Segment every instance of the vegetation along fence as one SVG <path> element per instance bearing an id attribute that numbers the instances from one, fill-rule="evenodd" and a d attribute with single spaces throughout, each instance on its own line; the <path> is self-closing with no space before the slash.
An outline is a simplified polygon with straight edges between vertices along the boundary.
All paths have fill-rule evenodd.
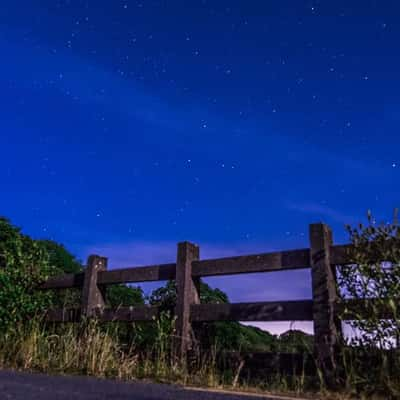
<path id="1" fill-rule="evenodd" d="M 199 260 L 199 246 L 186 242 L 179 243 L 176 263 L 111 270 L 107 271 L 107 258 L 95 255 L 89 256 L 87 266 L 84 273 L 63 275 L 49 279 L 43 286 L 44 289 L 82 288 L 82 302 L 80 310 L 48 310 L 48 320 L 58 322 L 76 322 L 83 316 L 97 318 L 101 321 L 151 321 L 159 315 L 160 309 L 156 306 L 121 307 L 117 309 L 105 308 L 105 290 L 107 285 L 153 281 L 175 280 L 177 289 L 177 302 L 175 310 L 178 345 L 178 353 L 184 358 L 191 345 L 191 323 L 217 321 L 314 321 L 314 352 L 316 360 L 325 373 L 329 375 L 335 368 L 335 356 L 341 335 L 341 324 L 338 316 L 346 309 L 356 307 L 359 312 L 368 312 L 368 304 L 348 300 L 344 302 L 339 300 L 336 282 L 336 265 L 351 264 L 351 245 L 333 245 L 331 229 L 326 225 L 320 223 L 310 225 L 309 233 L 310 241 L 310 248 L 224 258 Z M 261 302 L 224 304 L 200 304 L 199 295 L 199 279 L 203 277 L 250 273 L 269 272 L 311 268 L 312 286 L 312 300 Z"/>

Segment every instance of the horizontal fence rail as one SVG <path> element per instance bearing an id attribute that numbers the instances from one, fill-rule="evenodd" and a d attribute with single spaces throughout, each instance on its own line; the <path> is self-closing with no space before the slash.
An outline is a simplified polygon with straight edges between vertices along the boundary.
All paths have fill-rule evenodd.
<path id="1" fill-rule="evenodd" d="M 62 289 L 82 287 L 84 280 L 84 273 L 79 273 L 75 274 L 66 274 L 62 276 L 58 276 L 48 279 L 45 283 L 41 285 L 40 289 Z"/>
<path id="2" fill-rule="evenodd" d="M 165 308 L 147 305 L 112 309 L 106 307 L 107 285 L 175 280 L 177 289 L 177 300 L 175 309 L 168 310 L 176 317 L 176 333 L 179 343 L 177 347 L 182 358 L 191 347 L 193 334 L 192 323 L 223 321 L 314 321 L 314 351 L 319 367 L 326 372 L 335 367 L 331 362 L 334 358 L 334 350 L 341 333 L 341 326 L 337 325 L 338 315 L 343 319 L 366 315 L 379 303 L 372 299 L 367 301 L 342 300 L 337 297 L 335 266 L 339 265 L 352 264 L 352 245 L 333 245 L 331 231 L 326 224 L 311 224 L 310 229 L 310 248 L 201 260 L 199 256 L 199 247 L 188 242 L 179 243 L 176 262 L 172 263 L 107 270 L 107 259 L 96 255 L 90 256 L 84 272 L 53 277 L 42 285 L 41 289 L 57 289 L 80 288 L 82 292 L 81 307 L 73 309 L 56 309 L 47 311 L 47 320 L 53 322 L 77 322 L 84 318 L 96 318 L 103 322 L 119 321 L 124 322 L 153 321 L 160 317 Z M 199 279 L 205 277 L 255 273 L 273 272 L 299 269 L 310 269 L 312 285 L 312 299 L 306 300 L 277 301 L 217 304 L 200 304 Z M 388 310 L 381 310 L 383 318 L 388 315 Z"/>
<path id="3" fill-rule="evenodd" d="M 341 265 L 352 264 L 353 260 L 353 257 L 351 253 L 352 247 L 352 245 L 348 244 L 344 245 L 340 245 L 332 246 L 330 248 L 330 264 L 335 265 Z"/>
<path id="4" fill-rule="evenodd" d="M 261 321 L 277 322 L 282 321 L 313 321 L 313 300 L 301 300 L 297 301 L 267 302 L 209 304 L 195 304 L 190 307 L 190 321 L 195 322 L 238 321 L 246 322 Z M 162 308 L 158 306 L 143 305 L 131 307 L 120 307 L 115 309 L 105 308 L 95 309 L 95 315 L 101 322 L 132 322 L 153 321 L 161 316 Z M 374 306 L 374 315 L 378 314 L 381 319 L 387 319 L 392 314 L 391 310 L 381 305 L 376 299 L 362 300 L 349 300 L 335 304 L 336 313 L 344 320 L 368 317 L 371 313 Z M 82 318 L 81 308 L 69 308 L 65 309 L 55 309 L 47 311 L 47 321 L 54 322 L 77 322 Z"/>
<path id="5" fill-rule="evenodd" d="M 101 272 L 98 275 L 98 284 L 103 285 L 125 283 L 133 283 L 155 281 L 166 281 L 175 279 L 176 271 L 175 273 L 176 266 L 175 262 L 170 264 L 155 265 L 144 267 L 134 267 Z"/>
<path id="6" fill-rule="evenodd" d="M 198 261 L 194 261 L 192 275 L 195 277 L 201 277 L 250 273 L 269 272 L 282 270 L 310 268 L 309 249 L 296 250 L 252 255 L 239 256 L 227 258 L 214 259 Z"/>
<path id="7" fill-rule="evenodd" d="M 191 320 L 196 322 L 215 321 L 291 321 L 295 320 L 304 321 L 313 321 L 312 308 L 312 300 L 304 300 L 302 301 L 263 302 L 245 303 L 237 303 L 215 304 L 211 306 L 207 304 L 192 305 L 191 310 Z"/>
<path id="8" fill-rule="evenodd" d="M 255 273 L 279 271 L 310 268 L 310 249 L 300 249 L 298 250 L 292 250 L 259 254 L 193 261 L 192 266 L 192 277 L 203 277 Z M 165 281 L 175 279 L 176 273 L 176 263 L 132 267 L 107 271 L 102 271 L 98 273 L 97 283 L 100 285 L 107 285 L 125 283 L 137 283 L 153 281 Z M 84 273 L 79 273 L 75 274 L 64 274 L 66 275 L 51 278 L 40 287 L 43 289 L 60 289 L 82 287 L 84 280 Z M 350 255 L 351 245 L 337 245 L 330 248 L 332 265 L 351 264 L 351 259 Z"/>

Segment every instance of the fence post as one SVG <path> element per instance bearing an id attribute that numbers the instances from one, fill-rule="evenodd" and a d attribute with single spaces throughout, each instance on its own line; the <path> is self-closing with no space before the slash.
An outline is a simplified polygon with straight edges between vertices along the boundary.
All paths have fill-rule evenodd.
<path id="1" fill-rule="evenodd" d="M 176 268 L 176 287 L 177 291 L 176 312 L 177 356 L 184 362 L 187 352 L 191 348 L 192 342 L 192 329 L 190 321 L 190 305 L 200 303 L 199 290 L 199 279 L 194 280 L 192 277 L 192 261 L 199 260 L 199 247 L 189 242 L 182 242 L 178 244 Z"/>
<path id="2" fill-rule="evenodd" d="M 97 273 L 101 271 L 105 271 L 107 268 L 107 258 L 96 255 L 90 255 L 87 262 L 87 266 L 85 270 L 84 281 L 82 293 L 82 314 L 87 317 L 95 316 L 95 308 L 103 308 L 105 304 L 105 295 L 104 288 L 99 288 L 97 284 Z"/>
<path id="3" fill-rule="evenodd" d="M 332 233 L 329 227 L 322 223 L 310 224 L 310 255 L 312 279 L 313 309 L 314 331 L 314 352 L 318 366 L 321 370 L 328 386 L 335 386 L 337 375 L 337 363 L 336 357 L 341 335 L 341 324 L 335 314 L 335 303 L 338 298 L 336 282 L 336 276 L 330 261 L 330 248 L 332 245 Z"/>

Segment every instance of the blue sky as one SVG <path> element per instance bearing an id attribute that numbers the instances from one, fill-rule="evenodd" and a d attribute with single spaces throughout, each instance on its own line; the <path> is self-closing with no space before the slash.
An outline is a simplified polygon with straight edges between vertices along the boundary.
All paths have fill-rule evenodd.
<path id="1" fill-rule="evenodd" d="M 173 261 L 176 241 L 190 240 L 200 244 L 204 258 L 308 246 L 308 224 L 319 220 L 332 225 L 337 243 L 348 240 L 343 224 L 365 220 L 366 210 L 371 209 L 378 220 L 390 220 L 393 209 L 399 205 L 399 188 L 400 58 L 398 50 L 400 5 L 390 1 L 297 1 L 265 2 L 217 1 L 66 1 L 14 1 L 0 10 L 0 114 L 2 123 L 0 131 L 0 212 L 33 236 L 51 238 L 63 243 L 82 259 L 95 250 L 110 258 L 111 267 Z M 291 273 L 219 278 L 210 282 L 226 290 L 233 301 L 305 298 L 310 296 L 308 271 Z"/>

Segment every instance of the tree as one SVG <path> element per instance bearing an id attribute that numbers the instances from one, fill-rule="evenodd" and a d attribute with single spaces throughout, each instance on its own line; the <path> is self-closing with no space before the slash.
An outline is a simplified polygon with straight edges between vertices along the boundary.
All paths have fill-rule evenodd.
<path id="1" fill-rule="evenodd" d="M 106 294 L 107 305 L 114 308 L 122 306 L 128 306 L 143 305 L 145 302 L 143 291 L 140 287 L 133 287 L 122 284 L 118 285 L 113 285 L 108 287 Z"/>
<path id="2" fill-rule="evenodd" d="M 42 291 L 36 289 L 51 276 L 66 273 L 77 273 L 84 272 L 84 265 L 62 245 L 50 240 L 35 240 L 21 233 L 20 229 L 14 226 L 5 218 L 0 218 L 0 330 L 11 329 L 35 316 L 40 315 L 50 308 L 59 307 L 80 307 L 80 291 L 75 289 L 67 289 L 62 292 Z M 214 345 L 223 350 L 270 351 L 276 347 L 276 337 L 255 327 L 245 326 L 237 322 L 215 322 L 198 324 L 196 332 L 203 349 Z M 120 338 L 126 342 L 134 339 L 138 344 L 151 349 L 159 336 L 160 326 L 164 332 L 170 332 L 173 313 L 176 302 L 176 287 L 174 281 L 169 281 L 166 285 L 153 291 L 147 300 L 152 305 L 159 305 L 163 311 L 171 311 L 169 319 L 164 316 L 156 324 L 136 324 L 136 329 L 126 328 L 120 330 Z M 142 289 L 120 284 L 109 286 L 107 290 L 107 305 L 112 307 L 140 305 L 146 303 Z M 222 290 L 212 288 L 201 280 L 200 285 L 200 299 L 202 303 L 226 303 L 230 300 Z"/>
<path id="3" fill-rule="evenodd" d="M 39 240 L 38 242 L 46 251 L 49 257 L 49 264 L 55 267 L 61 271 L 65 273 L 77 273 L 82 272 L 83 268 L 82 263 L 63 246 L 63 245 L 51 240 Z"/>
<path id="4" fill-rule="evenodd" d="M 351 256 L 353 264 L 338 266 L 338 282 L 344 301 L 353 298 L 361 307 L 345 307 L 343 318 L 357 332 L 348 342 L 348 346 L 343 346 L 341 354 L 343 366 L 351 366 L 351 374 L 345 374 L 357 392 L 367 394 L 368 398 L 379 394 L 388 399 L 397 399 L 400 395 L 400 384 L 398 372 L 400 368 L 399 348 L 400 324 L 399 305 L 400 289 L 400 227 L 395 219 L 393 223 L 385 223 L 377 224 L 369 212 L 367 225 L 360 224 L 354 228 L 347 226 L 352 245 Z M 382 310 L 385 314 L 385 319 L 382 319 Z"/>
<path id="5" fill-rule="evenodd" d="M 20 229 L 12 225 L 8 219 L 0 216 L 0 326 L 10 326 L 18 321 L 22 321 L 34 315 L 39 314 L 52 307 L 80 307 L 80 291 L 75 289 L 67 289 L 57 292 L 36 290 L 40 285 L 51 276 L 66 273 L 79 273 L 84 271 L 84 265 L 61 244 L 50 240 L 34 240 L 28 236 L 22 234 Z M 125 285 L 114 285 L 107 288 L 107 305 L 114 307 L 144 304 L 143 290 Z"/>
<path id="6" fill-rule="evenodd" d="M 286 353 L 310 353 L 313 346 L 313 336 L 305 333 L 303 331 L 294 329 L 290 329 L 279 336 L 279 343 L 280 351 Z"/>
<path id="7" fill-rule="evenodd" d="M 158 306 L 165 310 L 169 311 L 173 310 L 176 304 L 176 286 L 175 281 L 168 281 L 165 286 L 153 290 L 148 299 L 149 304 L 154 306 Z"/>
<path id="8" fill-rule="evenodd" d="M 196 329 L 196 336 L 202 348 L 208 348 L 216 346 L 218 349 L 229 350 L 258 351 L 271 351 L 276 345 L 276 337 L 255 327 L 245 326 L 235 321 L 221 321 L 219 322 L 205 323 L 197 324 Z M 149 298 L 149 303 L 160 307 L 164 310 L 170 311 L 172 316 L 176 301 L 176 287 L 174 281 L 169 281 L 166 285 L 153 291 Z M 200 301 L 204 304 L 220 304 L 229 302 L 228 296 L 218 288 L 214 289 L 204 282 L 200 280 Z"/>
<path id="9" fill-rule="evenodd" d="M 0 330 L 16 329 L 18 324 L 44 312 L 49 307 L 53 299 L 52 293 L 36 290 L 38 286 L 56 272 L 55 268 L 49 264 L 49 258 L 47 253 L 43 246 L 29 237 L 21 233 L 20 229 L 14 226 L 5 217 L 0 217 Z"/>
<path id="10" fill-rule="evenodd" d="M 171 310 L 175 307 L 176 303 L 176 286 L 175 281 L 168 281 L 166 285 L 154 290 L 149 297 L 149 304 L 154 305 L 160 306 L 163 308 Z M 223 292 L 219 289 L 213 289 L 207 284 L 201 280 L 200 283 L 200 302 L 205 304 L 214 303 L 220 304 L 221 303 L 228 303 L 228 296 Z"/>
<path id="11" fill-rule="evenodd" d="M 60 274 L 65 273 L 79 273 L 84 271 L 84 265 L 61 244 L 51 240 L 41 240 L 37 242 L 46 250 L 49 257 L 49 264 L 58 270 Z M 144 304 L 144 298 L 143 291 L 139 288 L 129 286 L 122 284 L 118 285 L 114 285 L 107 287 L 106 304 L 111 307 L 127 306 L 131 306 Z M 80 293 L 78 293 L 76 289 L 66 289 L 63 294 L 57 297 L 57 305 L 67 307 L 78 307 L 80 304 Z"/>
<path id="12" fill-rule="evenodd" d="M 360 225 L 355 228 L 347 227 L 353 247 L 351 257 L 354 262 L 350 265 L 339 266 L 339 284 L 344 296 L 363 301 L 369 313 L 368 317 L 359 315 L 356 310 L 346 310 L 347 314 L 351 316 L 350 324 L 360 332 L 362 342 L 377 345 L 381 347 L 391 347 L 399 336 L 400 330 L 400 317 L 398 305 L 400 294 L 400 226 L 396 223 L 376 225 L 370 213 L 368 217 L 369 226 Z M 381 320 L 381 310 L 385 310 L 386 318 Z"/>

